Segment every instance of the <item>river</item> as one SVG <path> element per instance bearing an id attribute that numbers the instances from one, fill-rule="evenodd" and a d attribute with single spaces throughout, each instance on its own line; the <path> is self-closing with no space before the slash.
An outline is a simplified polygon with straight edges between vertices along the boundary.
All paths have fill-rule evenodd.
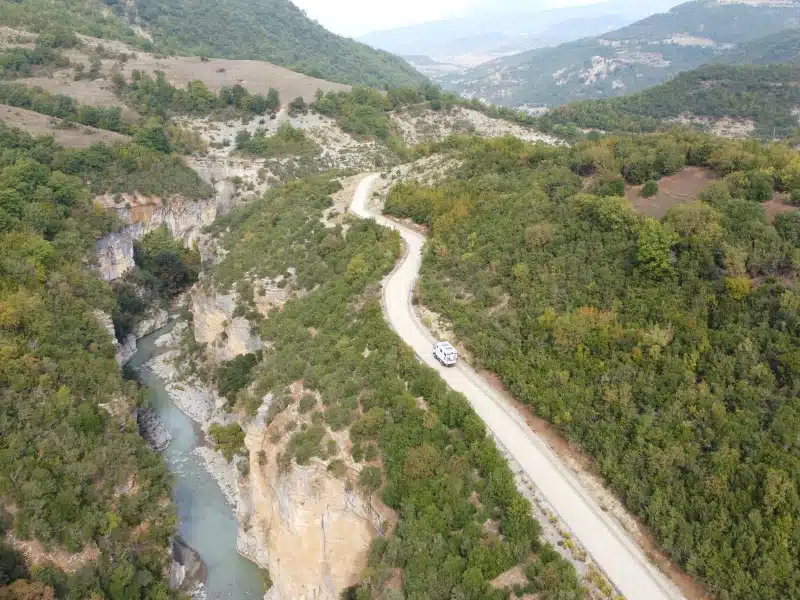
<path id="1" fill-rule="evenodd" d="M 163 454 L 168 468 L 174 475 L 173 500 L 177 506 L 179 518 L 179 533 L 183 540 L 199 554 L 208 569 L 208 578 L 203 590 L 208 600 L 234 599 L 262 599 L 264 592 L 263 577 L 258 567 L 238 554 L 236 548 L 237 522 L 233 511 L 213 478 L 203 467 L 199 458 L 192 450 L 203 444 L 203 434 L 198 425 L 172 403 L 161 379 L 149 369 L 141 367 L 162 350 L 155 346 L 155 340 L 175 326 L 174 320 L 170 325 L 139 340 L 137 352 L 128 364 L 139 373 L 141 383 L 149 389 L 152 408 L 172 436 L 172 441 Z"/>

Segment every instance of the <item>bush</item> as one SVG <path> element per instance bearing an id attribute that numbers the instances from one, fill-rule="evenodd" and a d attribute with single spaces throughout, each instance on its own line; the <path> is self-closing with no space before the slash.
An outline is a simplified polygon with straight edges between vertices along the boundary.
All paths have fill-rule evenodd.
<path id="1" fill-rule="evenodd" d="M 596 194 L 603 197 L 608 196 L 625 196 L 625 182 L 621 177 L 609 180 L 601 181 L 597 187 Z"/>
<path id="2" fill-rule="evenodd" d="M 238 423 L 233 423 L 226 426 L 222 426 L 215 423 L 210 426 L 209 433 L 215 443 L 216 449 L 222 452 L 226 460 L 230 462 L 235 454 L 242 452 L 245 448 L 244 442 L 245 440 L 245 434 Z"/>
<path id="3" fill-rule="evenodd" d="M 655 196 L 659 191 L 659 186 L 657 182 L 652 180 L 648 180 L 643 186 L 640 193 L 641 196 L 647 198 Z"/>
<path id="4" fill-rule="evenodd" d="M 234 399 L 237 392 L 242 389 L 246 388 L 252 381 L 251 374 L 254 367 L 261 359 L 261 352 L 238 356 L 231 360 L 223 363 L 217 368 L 216 376 L 218 392 L 230 401 Z"/>

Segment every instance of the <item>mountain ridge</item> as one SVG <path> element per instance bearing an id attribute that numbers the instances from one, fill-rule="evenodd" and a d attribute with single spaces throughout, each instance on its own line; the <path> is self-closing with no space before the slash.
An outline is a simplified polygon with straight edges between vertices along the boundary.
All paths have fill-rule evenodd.
<path id="1" fill-rule="evenodd" d="M 793 0 L 779 3 L 753 4 L 723 2 L 716 0 L 697 0 L 674 7 L 670 12 L 654 15 L 613 32 L 560 45 L 554 48 L 539 49 L 499 59 L 455 77 L 441 77 L 437 80 L 446 88 L 472 98 L 479 98 L 493 103 L 515 106 L 525 105 L 552 106 L 575 100 L 594 99 L 631 93 L 662 82 L 677 73 L 719 60 L 738 46 L 800 24 L 800 3 Z"/>

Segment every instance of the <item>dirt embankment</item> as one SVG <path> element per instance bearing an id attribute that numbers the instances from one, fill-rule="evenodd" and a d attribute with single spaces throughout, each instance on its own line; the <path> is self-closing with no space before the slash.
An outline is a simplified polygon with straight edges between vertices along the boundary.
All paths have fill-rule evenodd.
<path id="1" fill-rule="evenodd" d="M 101 142 L 109 144 L 128 141 L 130 137 L 113 132 L 76 124 L 69 126 L 64 126 L 59 119 L 23 109 L 0 104 L 0 120 L 19 128 L 35 137 L 45 135 L 53 135 L 57 143 L 66 147 L 82 149 L 89 147 L 92 143 Z"/>

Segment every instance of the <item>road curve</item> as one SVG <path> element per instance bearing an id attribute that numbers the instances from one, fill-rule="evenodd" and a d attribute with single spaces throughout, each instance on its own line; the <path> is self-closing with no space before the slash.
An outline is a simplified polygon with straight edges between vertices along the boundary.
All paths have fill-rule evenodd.
<path id="1" fill-rule="evenodd" d="M 594 500 L 540 438 L 527 426 L 522 416 L 502 396 L 497 393 L 473 370 L 462 362 L 455 368 L 443 368 L 432 355 L 432 348 L 435 340 L 416 315 L 411 302 L 412 292 L 420 270 L 425 236 L 368 210 L 367 205 L 374 184 L 379 175 L 373 174 L 364 177 L 356 187 L 350 211 L 363 218 L 373 219 L 382 225 L 398 231 L 407 245 L 407 254 L 384 282 L 383 301 L 385 315 L 391 326 L 416 353 L 421 361 L 436 370 L 451 388 L 465 395 L 476 412 L 500 442 L 519 464 L 600 568 L 623 595 L 629 600 L 675 600 L 684 598 L 673 584 L 649 563 L 640 549 L 611 518 L 605 514 Z"/>

